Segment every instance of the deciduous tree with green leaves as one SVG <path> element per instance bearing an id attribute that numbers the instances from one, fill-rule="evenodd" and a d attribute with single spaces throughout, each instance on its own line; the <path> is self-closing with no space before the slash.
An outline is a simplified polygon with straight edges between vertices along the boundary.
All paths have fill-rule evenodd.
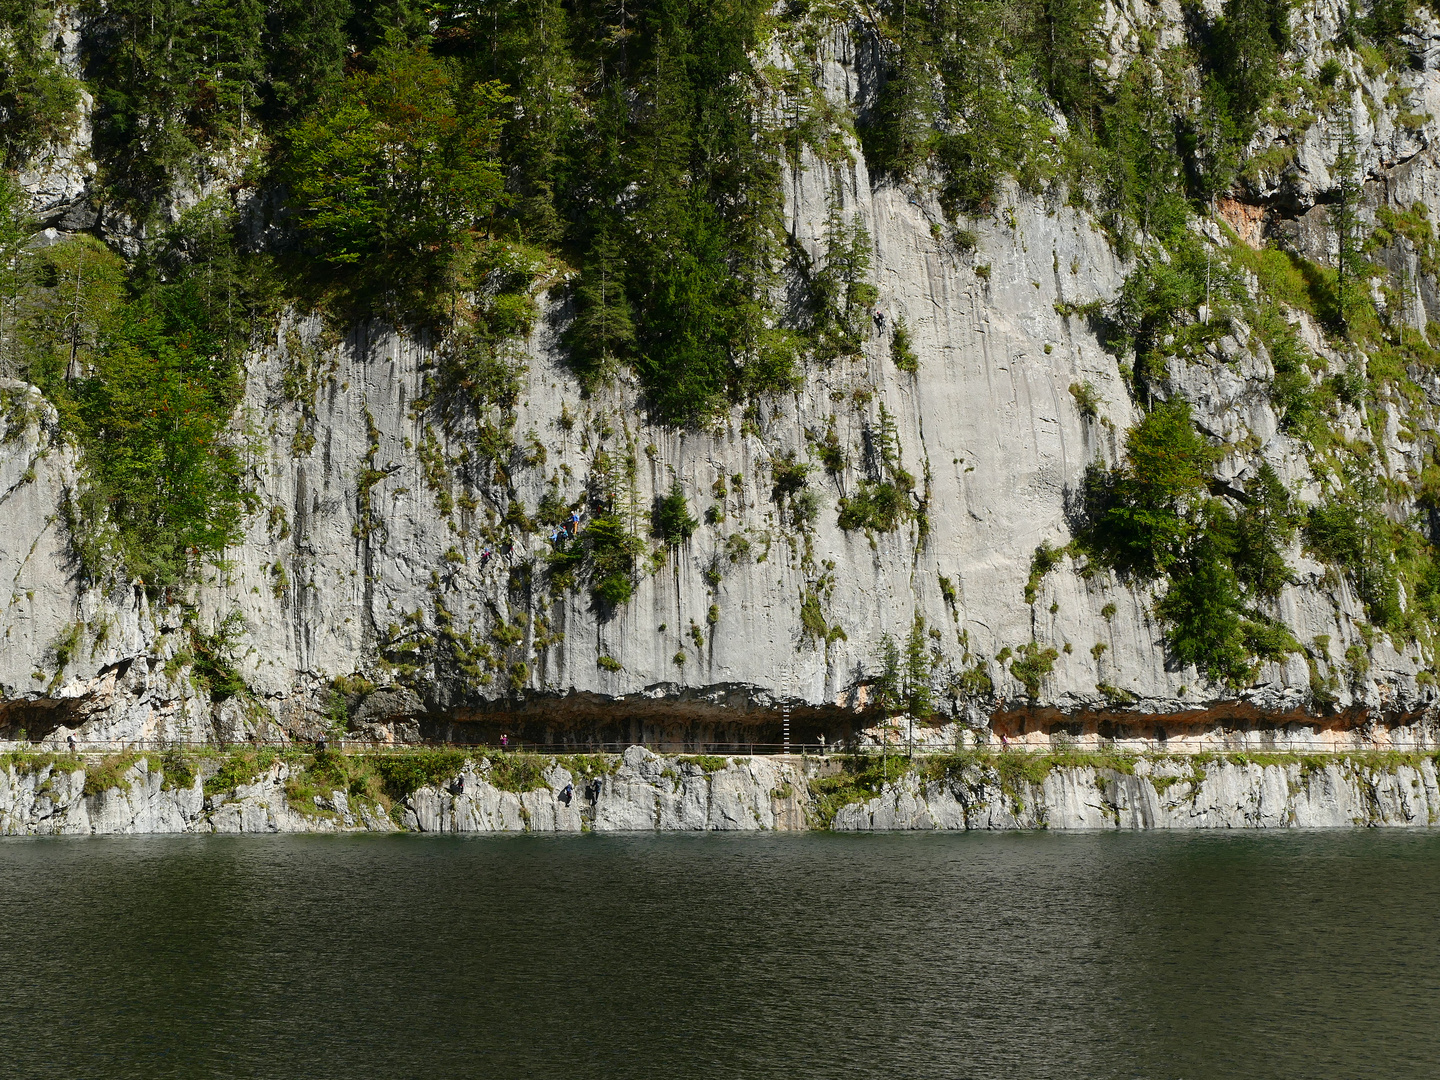
<path id="1" fill-rule="evenodd" d="M 1162 572 L 1185 553 L 1186 544 L 1203 528 L 1203 514 L 1209 476 L 1217 455 L 1194 428 L 1188 403 L 1180 400 L 1160 404 L 1126 434 L 1124 462 L 1114 470 L 1092 470 L 1088 492 L 1094 544 L 1117 569 L 1151 575 Z"/>
<path id="2" fill-rule="evenodd" d="M 313 253 L 356 300 L 384 298 L 396 312 L 415 312 L 435 298 L 454 257 L 503 197 L 502 171 L 494 153 L 506 94 L 497 82 L 462 86 L 425 45 L 395 44 L 378 49 L 371 69 L 354 72 L 288 133 L 282 176 L 289 188 L 299 227 Z"/>

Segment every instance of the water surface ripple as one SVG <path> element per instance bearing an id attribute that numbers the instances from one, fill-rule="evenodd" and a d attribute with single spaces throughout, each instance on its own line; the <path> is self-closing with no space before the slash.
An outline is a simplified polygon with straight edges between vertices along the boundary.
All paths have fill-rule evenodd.
<path id="1" fill-rule="evenodd" d="M 13 839 L 0 842 L 0 1074 L 21 1077 L 576 1077 L 1259 1078 L 1440 1075 L 1439 834 L 1369 832 L 1292 834 L 635 836 L 570 838 L 244 837 Z"/>

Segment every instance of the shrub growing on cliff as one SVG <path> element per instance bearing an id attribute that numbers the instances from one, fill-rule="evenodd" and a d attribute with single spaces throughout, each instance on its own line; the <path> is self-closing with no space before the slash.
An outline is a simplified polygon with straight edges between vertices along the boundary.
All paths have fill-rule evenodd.
<path id="1" fill-rule="evenodd" d="M 491 784 L 501 790 L 521 793 L 545 787 L 544 768 L 547 760 L 535 754 L 521 753 L 499 755 L 488 759 L 489 769 L 487 778 Z"/>
<path id="2" fill-rule="evenodd" d="M 1274 305 L 1262 310 L 1256 320 L 1256 331 L 1269 352 L 1275 374 L 1271 390 L 1272 399 L 1284 430 L 1301 438 L 1314 439 L 1316 427 L 1324 421 L 1319 413 L 1319 396 L 1313 387 L 1306 365 L 1310 357 L 1292 327 Z"/>
<path id="3" fill-rule="evenodd" d="M 422 787 L 437 784 L 458 775 L 466 760 L 466 754 L 457 750 L 429 750 L 395 755 L 376 755 L 373 759 L 374 768 L 381 778 L 386 795 L 397 802 Z"/>
<path id="4" fill-rule="evenodd" d="M 909 490 L 890 480 L 877 482 L 861 480 L 857 494 L 839 499 L 838 525 L 844 530 L 873 529 L 879 532 L 891 532 L 914 513 L 908 495 Z"/>
<path id="5" fill-rule="evenodd" d="M 843 757 L 839 773 L 814 778 L 809 781 L 810 790 L 815 799 L 814 810 L 817 822 L 823 828 L 829 828 L 838 812 L 846 806 L 865 802 L 875 796 L 886 783 L 897 781 L 914 765 L 913 759 L 904 756 L 887 754 L 877 755 L 866 754 Z"/>
<path id="6" fill-rule="evenodd" d="M 247 691 L 247 686 L 235 666 L 234 652 L 244 625 L 244 617 L 238 609 L 233 611 L 209 633 L 202 631 L 192 615 L 189 622 L 190 652 L 194 677 L 217 703 Z"/>
<path id="7" fill-rule="evenodd" d="M 1017 657 L 1010 665 L 1012 674 L 1025 686 L 1028 696 L 1033 699 L 1039 696 L 1042 679 L 1053 671 L 1054 664 L 1059 654 L 1054 648 L 1041 649 L 1037 642 L 1032 641 L 1021 648 Z"/>
<path id="8" fill-rule="evenodd" d="M 233 792 L 239 785 L 252 783 L 274 763 L 276 755 L 274 750 L 267 749 L 253 750 L 236 750 L 230 753 L 215 773 L 205 780 L 203 788 L 206 797 Z"/>
<path id="9" fill-rule="evenodd" d="M 908 328 L 904 320 L 900 317 L 897 321 L 891 337 L 891 357 L 897 369 L 906 373 L 913 374 L 917 372 L 919 367 L 919 359 L 913 348 Z"/>
<path id="10" fill-rule="evenodd" d="M 1134 390 L 1148 403 L 1164 379 L 1172 357 L 1197 356 L 1226 333 L 1230 322 L 1223 315 L 1226 297 L 1240 289 L 1237 275 L 1224 264 L 1211 258 L 1205 247 L 1188 231 L 1184 208 L 1171 223 L 1164 252 L 1145 252 L 1136 268 L 1126 279 L 1104 323 L 1104 333 L 1115 352 L 1132 357 Z M 1213 311 L 1202 321 L 1197 312 L 1208 300 Z"/>
<path id="11" fill-rule="evenodd" d="M 1069 390 L 1076 403 L 1077 410 L 1081 417 L 1090 421 L 1098 419 L 1104 402 L 1091 381 L 1087 380 L 1083 382 L 1070 384 Z"/>
<path id="12" fill-rule="evenodd" d="M 1029 578 L 1024 590 L 1026 604 L 1034 604 L 1038 597 L 1039 588 L 1045 578 L 1064 558 L 1065 549 L 1053 547 L 1047 540 L 1035 548 L 1033 553 Z"/>
<path id="13" fill-rule="evenodd" d="M 1305 546 L 1320 558 L 1345 573 L 1375 626 L 1408 639 L 1424 636 L 1440 614 L 1440 555 L 1422 534 L 1388 518 L 1379 481 L 1370 474 L 1363 463 L 1352 463 L 1342 484 L 1309 510 L 1304 529 Z"/>
<path id="14" fill-rule="evenodd" d="M 1249 676 L 1250 658 L 1275 659 L 1275 649 L 1253 611 L 1254 602 L 1273 599 L 1291 578 L 1284 554 L 1295 533 L 1298 517 L 1288 493 L 1271 467 L 1262 466 L 1244 493 L 1236 493 L 1238 511 L 1208 493 L 1210 474 L 1217 455 L 1196 431 L 1185 402 L 1160 404 L 1126 435 L 1126 456 L 1120 467 L 1108 471 L 1092 466 L 1086 485 L 1087 522 L 1076 541 L 1091 558 L 1124 573 L 1168 582 L 1155 611 L 1165 627 L 1165 642 L 1172 658 L 1203 670 L 1210 678 L 1237 685 Z"/>
<path id="15" fill-rule="evenodd" d="M 127 755 L 108 755 L 99 762 L 87 764 L 83 789 L 83 796 L 90 797 L 100 795 L 111 789 L 121 788 L 124 774 L 134 761 Z"/>
<path id="16" fill-rule="evenodd" d="M 162 787 L 166 789 L 188 789 L 193 785 L 195 777 L 194 764 L 179 748 L 173 747 L 164 753 L 158 765 L 159 770 L 163 773 Z M 152 771 L 157 767 L 152 759 Z"/>

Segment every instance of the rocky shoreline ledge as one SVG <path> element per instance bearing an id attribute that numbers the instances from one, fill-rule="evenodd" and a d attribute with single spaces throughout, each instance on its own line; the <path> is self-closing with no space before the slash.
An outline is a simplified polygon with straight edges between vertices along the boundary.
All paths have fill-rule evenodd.
<path id="1" fill-rule="evenodd" d="M 0 756 L 0 835 L 40 835 L 402 831 L 426 833 L 836 830 L 840 831 L 1057 829 L 1062 830 L 1268 828 L 1430 827 L 1440 818 L 1439 753 L 1152 755 L 1076 751 L 976 753 L 918 756 L 664 756 L 635 745 L 619 755 L 548 755 L 451 750 L 352 753 L 257 749 L 88 756 L 17 752 Z"/>

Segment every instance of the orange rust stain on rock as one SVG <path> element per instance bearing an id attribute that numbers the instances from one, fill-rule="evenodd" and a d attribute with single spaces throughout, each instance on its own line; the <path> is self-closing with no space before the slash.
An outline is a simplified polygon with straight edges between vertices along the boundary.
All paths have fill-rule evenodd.
<path id="1" fill-rule="evenodd" d="M 1257 249 L 1262 246 L 1263 207 L 1243 202 L 1232 197 L 1221 197 L 1216 200 L 1216 209 L 1219 215 L 1237 234 L 1249 246 Z"/>

